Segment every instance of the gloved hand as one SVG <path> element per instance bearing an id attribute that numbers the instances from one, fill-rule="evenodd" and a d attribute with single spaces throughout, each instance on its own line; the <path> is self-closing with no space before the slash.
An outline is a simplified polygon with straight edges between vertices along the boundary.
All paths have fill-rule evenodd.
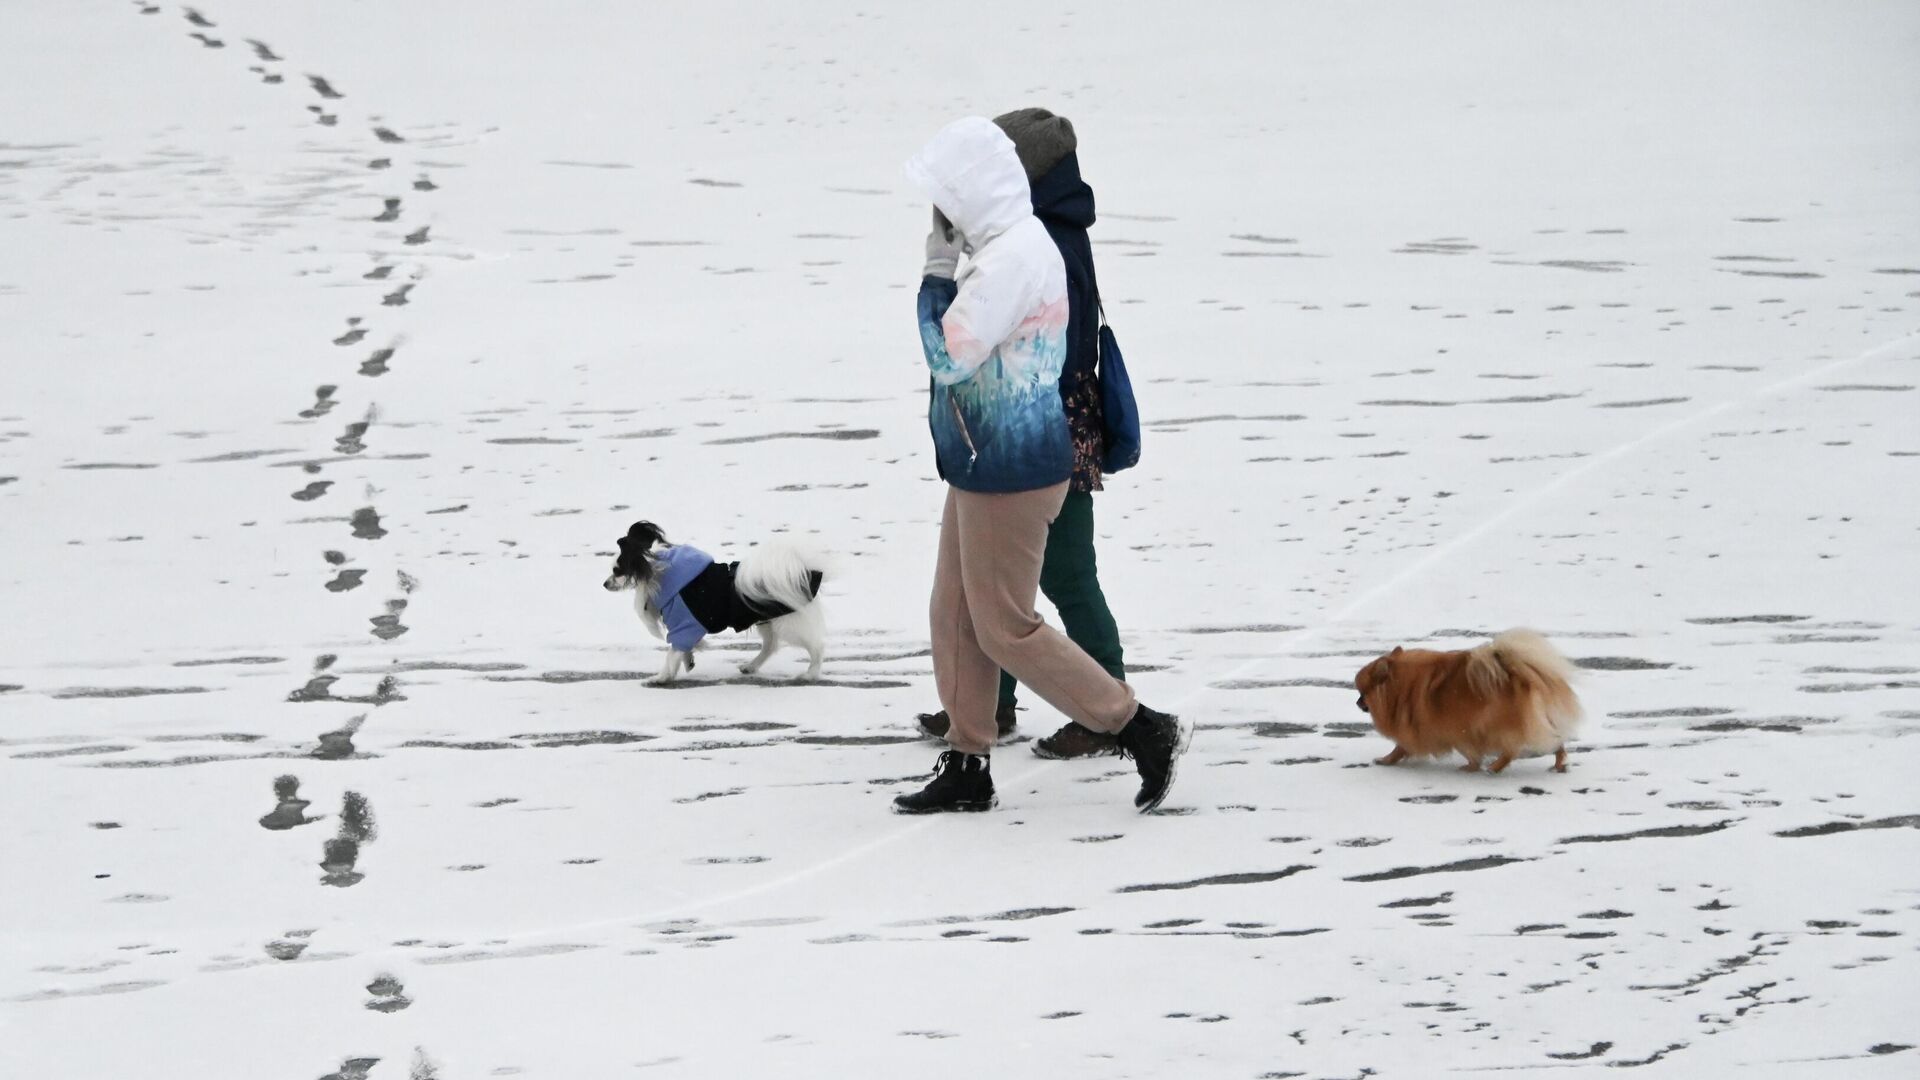
<path id="1" fill-rule="evenodd" d="M 958 245 L 959 236 L 944 216 L 936 208 L 932 226 L 925 243 L 926 260 L 922 276 L 952 279 L 956 276 L 960 252 Z"/>

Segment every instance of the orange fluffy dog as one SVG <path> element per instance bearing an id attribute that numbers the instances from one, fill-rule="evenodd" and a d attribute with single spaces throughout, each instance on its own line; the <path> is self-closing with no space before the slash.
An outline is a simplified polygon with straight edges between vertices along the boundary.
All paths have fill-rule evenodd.
<path id="1" fill-rule="evenodd" d="M 1566 771 L 1566 745 L 1581 717 L 1581 706 L 1569 683 L 1576 673 L 1572 665 L 1538 634 L 1528 630 L 1509 630 L 1485 645 L 1461 652 L 1398 648 L 1363 667 L 1356 677 L 1360 708 L 1369 714 L 1376 728 L 1396 745 L 1394 750 L 1375 763 L 1392 766 L 1409 756 L 1440 756 L 1456 750 L 1468 760 L 1462 771 L 1478 771 L 1490 755 L 1489 772 L 1500 773 L 1517 755 L 1555 753 L 1553 771 Z"/>

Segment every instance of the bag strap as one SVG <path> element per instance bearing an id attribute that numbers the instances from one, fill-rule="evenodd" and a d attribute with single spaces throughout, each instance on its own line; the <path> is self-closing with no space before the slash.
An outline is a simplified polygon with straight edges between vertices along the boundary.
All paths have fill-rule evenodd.
<path id="1" fill-rule="evenodd" d="M 1104 327 L 1110 325 L 1104 311 L 1104 307 L 1097 280 L 1092 268 L 1090 254 L 1090 238 L 1089 240 L 1089 258 L 1082 260 L 1083 270 L 1087 279 L 1093 288 L 1099 320 L 1099 326 Z M 1074 257 L 1079 258 L 1077 251 Z"/>

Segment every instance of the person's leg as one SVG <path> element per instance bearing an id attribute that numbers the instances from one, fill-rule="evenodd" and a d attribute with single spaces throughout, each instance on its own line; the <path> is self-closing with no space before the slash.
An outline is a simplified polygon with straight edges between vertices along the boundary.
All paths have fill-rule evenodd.
<path id="1" fill-rule="evenodd" d="M 1190 744 L 1193 722 L 1139 705 L 1129 684 L 1113 677 L 1066 636 L 1046 625 L 1033 610 L 1049 525 L 1058 514 L 1068 486 L 1064 483 L 1051 488 L 1009 495 L 975 495 L 957 491 L 963 588 L 975 639 L 991 659 L 1076 722 L 1094 731 L 1114 733 L 1120 751 L 1132 758 L 1142 783 L 1133 803 L 1142 814 L 1161 806 L 1174 781 L 1177 763 Z M 979 765 L 978 788 L 965 788 L 975 774 L 966 770 L 947 770 L 943 792 L 974 792 L 973 805 L 990 805 L 984 757 L 966 759 Z M 947 803 L 958 803 L 960 796 L 941 795 Z"/>
<path id="2" fill-rule="evenodd" d="M 1059 515 L 1050 528 L 1040 582 L 1042 592 L 1058 611 L 1065 633 L 1114 678 L 1125 680 L 1124 654 L 1116 622 L 1099 583 L 1095 541 L 1094 498 L 1090 492 L 1068 492 Z"/>
<path id="3" fill-rule="evenodd" d="M 966 592 L 963 571 L 962 530 L 965 513 L 958 497 L 964 494 L 950 487 L 943 513 L 934 583 L 930 605 L 930 629 L 937 693 L 951 721 L 946 737 L 952 748 L 970 754 L 989 754 L 997 735 L 994 718 L 996 665 L 979 646 Z"/>
<path id="4" fill-rule="evenodd" d="M 1042 621 L 1034 609 L 1049 527 L 1060 508 L 1068 486 L 1064 483 L 1035 491 L 998 495 L 954 492 L 959 509 L 962 587 L 978 644 L 993 661 L 1069 717 L 1096 731 L 1116 732 L 1125 726 L 1137 706 L 1131 687 L 1112 676 L 1067 637 Z"/>
<path id="5" fill-rule="evenodd" d="M 954 747 L 942 753 L 927 787 L 893 798 L 893 811 L 906 814 L 985 811 L 996 805 L 988 755 L 994 740 L 993 716 L 996 667 L 979 648 L 964 592 L 959 535 L 961 515 L 951 488 L 943 512 L 934 585 L 929 607 L 932 654 L 938 693 L 947 711 L 957 719 L 945 733 Z"/>
<path id="6" fill-rule="evenodd" d="M 1115 678 L 1125 679 L 1124 656 L 1117 626 L 1098 581 L 1092 493 L 1069 490 L 1059 515 L 1049 528 L 1040 581 L 1041 591 L 1058 611 L 1065 633 Z M 1002 671 L 999 701 L 1003 709 L 1016 704 L 1018 680 Z"/>
<path id="7" fill-rule="evenodd" d="M 997 736 L 1003 736 L 1010 733 L 1015 725 L 1012 680 L 1003 673 L 999 673 L 1000 687 L 994 714 Z M 918 714 L 915 721 L 922 732 L 935 739 L 947 741 L 952 733 L 951 711 L 942 685 L 941 708 L 939 712 Z M 953 502 L 951 488 L 943 517 L 942 546 L 942 567 L 952 566 L 953 574 L 949 588 L 959 590 L 957 547 L 951 554 L 951 561 L 948 561 L 949 528 L 953 518 Z M 940 617 L 938 613 L 941 570 L 936 570 L 936 622 Z"/>
<path id="8" fill-rule="evenodd" d="M 1115 678 L 1125 680 L 1124 658 L 1116 625 L 1098 581 L 1093 514 L 1093 495 L 1086 492 L 1070 492 L 1050 529 L 1040 588 L 1059 612 L 1065 633 Z M 1117 738 L 1069 721 L 1052 733 L 1033 742 L 1033 754 L 1048 759 L 1068 759 L 1118 754 Z"/>

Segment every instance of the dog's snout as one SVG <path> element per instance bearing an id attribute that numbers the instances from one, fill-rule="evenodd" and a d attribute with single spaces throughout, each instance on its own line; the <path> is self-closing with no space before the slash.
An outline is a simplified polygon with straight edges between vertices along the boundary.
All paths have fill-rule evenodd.
<path id="1" fill-rule="evenodd" d="M 607 591 L 620 591 L 620 586 L 618 576 L 610 576 L 604 581 L 603 586 Z"/>
<path id="2" fill-rule="evenodd" d="M 1370 712 L 1369 708 L 1363 695 L 1357 699 L 1357 706 L 1360 711 L 1365 712 Z"/>

